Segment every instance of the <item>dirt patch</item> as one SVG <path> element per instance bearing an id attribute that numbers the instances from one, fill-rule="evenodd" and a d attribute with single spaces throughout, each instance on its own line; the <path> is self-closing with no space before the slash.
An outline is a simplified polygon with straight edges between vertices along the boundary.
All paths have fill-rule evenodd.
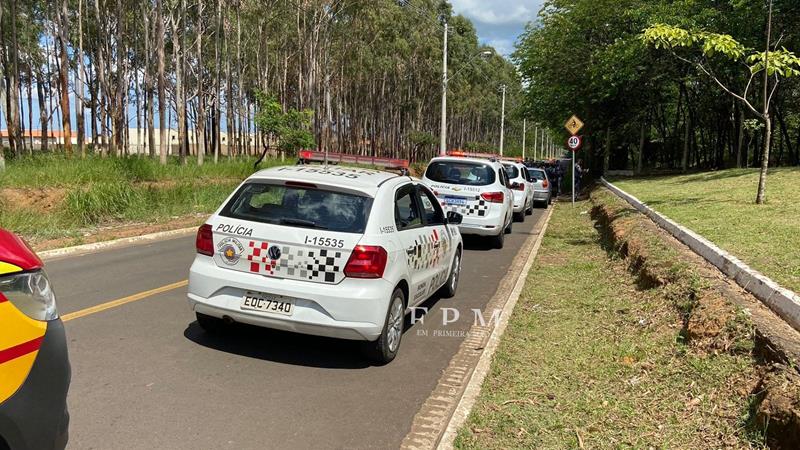
<path id="1" fill-rule="evenodd" d="M 592 214 L 605 238 L 607 250 L 625 257 L 630 270 L 639 277 L 641 289 L 659 288 L 671 301 L 684 321 L 678 337 L 699 354 L 714 354 L 719 352 L 753 354 L 753 366 L 759 366 L 763 375 L 752 392 L 746 389 L 742 395 L 751 395 L 752 405 L 750 420 L 754 432 L 764 435 L 772 448 L 800 448 L 800 375 L 797 370 L 797 364 L 800 360 L 800 334 L 750 294 L 746 292 L 698 255 L 664 231 L 648 218 L 604 188 L 598 188 L 590 194 L 593 205 Z"/>
<path id="2" fill-rule="evenodd" d="M 0 204 L 10 209 L 32 209 L 41 212 L 50 212 L 59 206 L 65 198 L 67 190 L 62 188 L 4 188 L 0 190 Z"/>
<path id="3" fill-rule="evenodd" d="M 790 449 L 796 449 L 800 443 L 800 376 L 794 369 L 781 365 L 773 365 L 756 387 L 753 393 L 760 399 L 754 411 L 754 424 L 760 429 L 767 429 L 768 443 L 771 448 Z"/>
<path id="4" fill-rule="evenodd" d="M 115 224 L 83 230 L 79 237 L 53 239 L 41 241 L 29 240 L 36 251 L 49 250 L 118 239 L 139 236 L 154 233 L 198 226 L 207 219 L 208 214 L 194 214 L 189 216 L 177 217 L 158 223 L 135 223 Z"/>

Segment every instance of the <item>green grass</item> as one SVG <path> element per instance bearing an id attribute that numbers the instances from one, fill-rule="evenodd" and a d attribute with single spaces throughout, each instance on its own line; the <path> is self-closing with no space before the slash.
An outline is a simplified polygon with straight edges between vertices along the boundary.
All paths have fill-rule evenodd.
<path id="1" fill-rule="evenodd" d="M 748 393 L 739 392 L 754 370 L 749 355 L 701 354 L 678 341 L 680 314 L 660 289 L 641 290 L 623 261 L 608 257 L 587 212 L 591 206 L 584 201 L 575 206 L 557 206 L 538 256 L 482 388 L 481 394 L 465 426 L 460 430 L 455 444 L 459 448 L 708 448 L 759 446 L 758 436 L 751 437 L 745 427 L 748 408 Z"/>
<path id="2" fill-rule="evenodd" d="M 47 154 L 9 161 L 6 171 L 0 175 L 0 226 L 21 234 L 33 242 L 49 239 L 78 236 L 95 226 L 131 222 L 161 222 L 177 217 L 200 213 L 205 214 L 213 212 L 239 182 L 253 173 L 253 159 L 222 160 L 217 165 L 210 161 L 199 167 L 192 158 L 186 165 L 181 165 L 176 158 L 171 158 L 167 165 L 160 165 L 157 161 L 142 157 L 114 158 L 91 157 L 84 159 Z M 58 203 L 46 208 L 35 197 L 41 193 L 51 193 Z M 2 194 L 3 189 L 17 192 L 13 204 Z M 280 160 L 268 159 L 259 168 L 281 165 Z M 284 164 L 293 164 L 294 160 L 287 160 Z"/>
<path id="3" fill-rule="evenodd" d="M 751 266 L 790 290 L 800 292 L 800 209 L 800 168 L 781 168 L 770 171 L 767 184 L 767 204 L 758 206 L 754 203 L 758 180 L 758 171 L 754 169 L 736 169 L 688 175 L 637 179 L 622 179 L 614 181 L 617 186 L 635 196 L 655 209 L 705 237 Z"/>
<path id="4" fill-rule="evenodd" d="M 67 187 L 84 185 L 92 183 L 144 182 L 148 181 L 181 180 L 193 181 L 218 178 L 235 178 L 242 179 L 251 174 L 254 160 L 250 158 L 230 160 L 223 158 L 219 164 L 208 161 L 202 166 L 198 166 L 195 159 L 190 158 L 186 165 L 179 164 L 177 158 L 170 158 L 168 165 L 160 165 L 157 160 L 144 157 L 104 158 L 93 156 L 82 159 L 76 157 L 69 159 L 61 155 L 46 154 L 9 161 L 5 172 L 0 173 L 0 187 Z M 279 160 L 270 159 L 263 162 L 261 168 L 280 164 Z M 289 160 L 286 164 L 293 164 L 294 160 Z"/>

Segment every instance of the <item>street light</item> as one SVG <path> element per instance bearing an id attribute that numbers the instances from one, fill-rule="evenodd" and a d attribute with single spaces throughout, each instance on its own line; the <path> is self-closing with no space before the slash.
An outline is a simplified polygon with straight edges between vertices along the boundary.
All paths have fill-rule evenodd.
<path id="1" fill-rule="evenodd" d="M 440 145 L 440 156 L 445 156 L 447 151 L 446 146 L 447 122 L 447 89 L 449 80 L 447 71 L 448 57 L 448 24 L 444 23 L 443 54 L 443 66 L 442 91 L 441 114 Z M 478 56 L 488 57 L 493 55 L 492 50 L 484 50 L 472 56 L 467 62 L 467 64 L 471 63 Z M 466 65 L 453 74 L 453 78 L 463 70 Z"/>

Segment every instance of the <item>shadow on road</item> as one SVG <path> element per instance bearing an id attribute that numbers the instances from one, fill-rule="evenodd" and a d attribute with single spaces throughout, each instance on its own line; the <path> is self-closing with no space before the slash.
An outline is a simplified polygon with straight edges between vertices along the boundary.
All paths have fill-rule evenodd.
<path id="1" fill-rule="evenodd" d="M 373 365 L 369 359 L 364 356 L 360 348 L 361 342 L 320 337 L 269 329 L 238 323 L 227 327 L 217 334 L 210 334 L 203 331 L 196 322 L 191 322 L 184 331 L 185 337 L 196 344 L 219 351 L 242 356 L 286 364 L 311 367 L 335 369 L 363 369 Z"/>
<path id="2" fill-rule="evenodd" d="M 184 337 L 197 344 L 211 349 L 242 356 L 281 363 L 302 366 L 335 369 L 361 369 L 373 366 L 373 362 L 365 356 L 361 348 L 366 342 L 321 337 L 265 328 L 239 323 L 229 325 L 217 334 L 210 334 L 203 331 L 195 321 L 189 324 L 184 332 Z M 441 297 L 437 294 L 418 306 L 433 309 Z M 403 333 L 406 334 L 411 327 L 411 315 L 407 314 L 405 320 Z M 417 314 L 418 319 L 426 315 L 420 310 Z"/>

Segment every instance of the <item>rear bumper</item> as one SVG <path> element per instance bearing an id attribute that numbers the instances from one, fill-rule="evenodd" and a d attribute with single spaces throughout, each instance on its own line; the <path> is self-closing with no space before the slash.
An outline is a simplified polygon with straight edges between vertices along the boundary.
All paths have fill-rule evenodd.
<path id="1" fill-rule="evenodd" d="M 534 191 L 534 201 L 548 201 L 551 195 L 550 191 L 546 190 L 542 191 L 538 190 Z"/>
<path id="2" fill-rule="evenodd" d="M 504 214 L 503 205 L 493 205 L 490 210 L 488 215 L 484 217 L 476 216 L 472 215 L 464 216 L 462 222 L 459 226 L 459 230 L 462 235 L 495 236 L 502 232 L 505 228 L 507 216 Z"/>
<path id="3" fill-rule="evenodd" d="M 48 323 L 48 327 L 34 364 L 25 382 L 15 394 L 0 406 L 0 436 L 14 450 L 64 449 L 67 443 L 69 419 L 66 402 L 71 373 L 63 324 L 59 319 Z"/>
<path id="4" fill-rule="evenodd" d="M 218 267 L 209 257 L 197 256 L 190 270 L 188 300 L 193 311 L 218 318 L 229 317 L 235 321 L 262 327 L 307 334 L 353 340 L 376 340 L 382 331 L 393 287 L 386 279 L 362 280 L 347 278 L 337 285 L 265 277 L 260 275 L 236 271 Z M 288 316 L 245 310 L 240 308 L 242 297 L 247 291 L 285 296 L 296 299 L 293 314 Z"/>

